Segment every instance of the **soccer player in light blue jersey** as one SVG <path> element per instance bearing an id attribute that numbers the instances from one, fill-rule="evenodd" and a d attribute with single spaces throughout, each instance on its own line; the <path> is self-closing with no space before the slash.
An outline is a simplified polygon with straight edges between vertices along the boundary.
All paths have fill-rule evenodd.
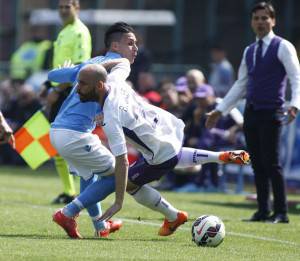
<path id="1" fill-rule="evenodd" d="M 102 145 L 100 139 L 95 135 L 91 133 L 95 127 L 95 119 L 97 115 L 101 115 L 101 109 L 98 103 L 95 102 L 81 103 L 78 94 L 76 93 L 77 77 L 78 72 L 88 64 L 99 63 L 105 63 L 107 67 L 118 64 L 118 58 L 124 57 L 132 64 L 137 54 L 136 39 L 133 28 L 124 23 L 116 23 L 107 30 L 105 36 L 105 44 L 108 50 L 105 56 L 98 56 L 88 60 L 84 63 L 70 67 L 52 70 L 48 75 L 49 80 L 60 83 L 64 83 L 68 82 L 73 83 L 73 89 L 61 107 L 59 112 L 51 126 L 50 137 L 52 143 L 59 153 L 68 163 L 71 174 L 80 176 L 80 192 L 82 192 L 91 184 L 101 177 L 101 181 L 108 190 L 114 191 L 114 177 L 109 175 L 114 173 L 115 159 L 106 147 Z M 96 236 L 103 237 L 107 237 L 110 233 L 120 229 L 122 222 L 109 220 L 105 222 L 98 220 L 102 213 L 100 202 L 87 208 L 89 214 L 93 222 L 96 232 Z M 129 76 L 130 71 L 130 67 L 126 66 L 122 73 L 118 73 L 118 77 L 124 80 Z M 53 220 L 61 226 L 64 215 L 61 211 L 54 215 Z M 77 231 L 65 229 L 71 238 L 83 238 Z M 121 62 L 116 68 L 122 66 Z"/>
<path id="2" fill-rule="evenodd" d="M 109 74 L 110 78 L 117 82 L 124 82 L 130 72 L 130 68 L 129 63 L 132 64 L 137 54 L 136 39 L 132 28 L 124 23 L 117 23 L 108 29 L 105 35 L 105 44 L 109 51 L 105 56 L 96 57 L 83 64 L 69 68 L 65 68 L 54 70 L 49 73 L 49 80 L 60 82 L 74 82 L 74 86 L 69 96 L 63 104 L 55 120 L 52 124 L 50 134 L 51 142 L 58 151 L 67 161 L 73 173 L 81 176 L 81 193 L 82 197 L 77 198 L 61 210 L 56 211 L 53 216 L 53 220 L 64 229 L 71 238 L 83 238 L 78 231 L 75 219 L 80 210 L 87 207 L 88 212 L 92 219 L 96 230 L 96 235 L 100 237 L 106 236 L 120 228 L 121 223 L 109 220 L 105 223 L 99 220 L 101 213 L 100 204 L 94 205 L 97 202 L 105 197 L 99 196 L 99 188 L 102 195 L 107 195 L 111 193 L 115 190 L 115 176 L 113 175 L 115 163 L 115 158 L 101 143 L 97 136 L 91 133 L 95 126 L 95 119 L 101 118 L 101 109 L 98 103 L 94 102 L 81 103 L 77 90 L 78 83 L 77 78 L 78 73 L 90 64 L 97 64 L 101 63 L 108 69 L 112 68 Z M 139 192 L 132 195 L 136 201 L 144 206 L 161 213 L 169 220 L 177 220 L 177 215 L 180 211 L 175 208 L 162 197 L 159 192 L 145 184 Z M 93 77 L 88 77 L 89 85 L 91 85 L 98 80 Z M 92 92 L 90 98 L 95 95 Z M 117 59 L 123 57 L 123 59 Z"/>
<path id="3" fill-rule="evenodd" d="M 109 28 L 105 35 L 105 44 L 109 51 L 105 56 L 96 57 L 83 64 L 73 67 L 54 70 L 49 73 L 49 80 L 59 82 L 74 82 L 74 86 L 69 96 L 62 106 L 58 115 L 52 124 L 50 134 L 51 142 L 58 151 L 67 161 L 73 173 L 81 176 L 81 193 L 82 197 L 77 198 L 61 210 L 56 211 L 53 216 L 53 220 L 64 229 L 71 238 L 83 238 L 78 231 L 75 219 L 80 210 L 86 207 L 93 221 L 98 236 L 103 237 L 120 228 L 121 224 L 108 220 L 105 224 L 98 219 L 101 215 L 100 203 L 93 205 L 103 198 L 98 196 L 100 187 L 102 195 L 107 195 L 111 193 L 115 190 L 115 176 L 113 175 L 115 163 L 115 157 L 102 145 L 100 139 L 91 133 L 95 126 L 95 119 L 101 118 L 101 110 L 99 103 L 93 102 L 81 103 L 77 90 L 78 83 L 77 78 L 78 73 L 90 64 L 97 64 L 102 63 L 108 69 L 114 66 L 109 74 L 110 78 L 117 82 L 124 82 L 128 76 L 130 71 L 129 63 L 132 64 L 137 54 L 136 38 L 132 28 L 124 23 L 117 23 Z M 169 220 L 177 220 L 177 215 L 180 211 L 175 208 L 162 197 L 159 192 L 145 184 L 139 193 L 131 194 L 137 202 L 153 210 L 161 213 Z M 91 85 L 98 80 L 93 77 L 88 77 L 89 85 Z M 121 62 L 115 60 L 124 56 Z M 92 92 L 90 96 L 95 96 Z M 97 179 L 100 175 L 101 179 Z"/>

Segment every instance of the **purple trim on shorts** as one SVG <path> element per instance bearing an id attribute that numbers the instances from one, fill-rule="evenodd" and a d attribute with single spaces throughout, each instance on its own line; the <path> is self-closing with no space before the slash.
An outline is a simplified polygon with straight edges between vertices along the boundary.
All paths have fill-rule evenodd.
<path id="1" fill-rule="evenodd" d="M 152 150 L 137 136 L 135 132 L 125 127 L 123 127 L 123 131 L 125 135 L 126 136 L 132 140 L 139 145 L 146 149 L 150 152 L 151 152 L 154 157 L 154 154 Z"/>
<path id="2" fill-rule="evenodd" d="M 141 186 L 145 184 L 149 183 L 155 180 L 158 180 L 163 176 L 175 168 L 179 160 L 181 155 L 181 150 L 180 153 L 168 160 L 160 164 L 156 165 L 151 165 L 146 162 L 144 158 L 141 158 L 131 167 L 129 169 L 128 177 L 131 182 L 137 185 Z"/>

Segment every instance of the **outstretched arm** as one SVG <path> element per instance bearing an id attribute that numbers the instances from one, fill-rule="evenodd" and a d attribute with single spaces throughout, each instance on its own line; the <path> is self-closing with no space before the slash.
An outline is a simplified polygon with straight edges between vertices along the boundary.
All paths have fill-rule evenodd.
<path id="1" fill-rule="evenodd" d="M 110 60 L 102 64 L 107 71 L 111 71 L 110 72 L 108 76 L 108 80 L 112 81 L 125 81 L 128 77 L 130 73 L 130 64 L 128 59 L 124 58 L 120 58 L 118 59 Z"/>
<path id="2" fill-rule="evenodd" d="M 103 111 L 104 115 L 104 123 L 105 123 L 103 128 L 108 140 L 109 146 L 112 153 L 115 157 L 116 161 L 115 168 L 115 201 L 113 205 L 102 215 L 101 219 L 104 220 L 108 219 L 118 212 L 122 207 L 127 184 L 127 180 L 129 165 L 127 156 L 127 152 L 126 141 L 118 111 L 119 103 L 115 104 L 108 101 Z"/>
<path id="3" fill-rule="evenodd" d="M 53 82 L 62 83 L 73 83 L 76 79 L 78 73 L 84 64 L 80 64 L 72 67 L 65 67 L 51 70 L 48 74 L 48 80 Z"/>
<path id="4" fill-rule="evenodd" d="M 105 212 L 100 218 L 102 220 L 107 220 L 109 219 L 118 212 L 120 211 L 123 205 L 124 197 L 126 189 L 127 184 L 127 180 L 129 165 L 127 157 L 127 153 L 126 153 L 119 156 L 116 156 L 115 177 L 115 201 L 113 205 L 108 209 Z"/>

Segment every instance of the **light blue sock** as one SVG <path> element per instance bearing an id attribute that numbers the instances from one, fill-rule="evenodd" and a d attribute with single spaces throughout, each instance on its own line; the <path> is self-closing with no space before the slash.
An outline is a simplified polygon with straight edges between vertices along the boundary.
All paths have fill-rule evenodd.
<path id="1" fill-rule="evenodd" d="M 80 188 L 81 192 L 79 196 L 74 200 L 70 203 L 64 207 L 63 212 L 67 217 L 73 217 L 77 215 L 82 209 L 86 208 L 93 222 L 93 224 L 96 230 L 103 230 L 105 227 L 105 222 L 96 220 L 102 215 L 101 206 L 99 202 L 106 198 L 110 194 L 115 191 L 115 176 L 109 176 L 107 177 L 103 177 L 98 180 L 96 176 L 88 180 L 80 179 Z"/>
<path id="2" fill-rule="evenodd" d="M 105 222 L 101 221 L 98 221 L 99 217 L 102 215 L 102 211 L 100 202 L 98 202 L 86 208 L 92 220 L 94 227 L 96 231 L 105 229 Z M 81 176 L 80 179 L 80 191 L 81 193 L 90 185 L 98 180 L 98 176 L 94 175 L 93 177 L 87 180 L 84 180 Z"/>
<path id="3" fill-rule="evenodd" d="M 99 202 L 96 203 L 87 207 L 87 210 L 91 218 L 92 217 L 101 216 L 102 214 L 101 206 Z M 81 176 L 80 179 L 80 193 L 83 193 L 87 187 L 97 181 L 98 178 L 95 174 L 93 177 L 87 180 L 84 180 Z"/>
<path id="4" fill-rule="evenodd" d="M 78 201 L 86 208 L 101 201 L 107 197 L 110 194 L 115 191 L 115 177 L 113 176 L 107 176 L 105 177 L 101 177 L 103 178 L 97 180 L 91 184 L 77 197 Z"/>
<path id="5" fill-rule="evenodd" d="M 79 213 L 84 207 L 81 202 L 77 200 L 75 201 L 73 201 L 66 206 L 65 207 L 63 210 L 63 212 L 66 216 L 73 217 Z M 101 206 L 99 202 L 97 202 L 97 203 L 88 207 L 87 210 L 91 218 L 96 220 L 96 219 L 102 215 Z M 96 181 L 97 181 L 98 177 L 96 175 L 92 175 L 94 176 L 87 180 L 86 180 L 81 177 L 80 178 L 80 193 L 82 193 L 88 186 Z"/>
<path id="6" fill-rule="evenodd" d="M 70 203 L 65 206 L 62 211 L 64 215 L 68 216 L 69 217 L 74 217 L 79 214 L 82 209 L 84 208 L 80 201 L 79 202 L 77 198 L 75 199 Z"/>

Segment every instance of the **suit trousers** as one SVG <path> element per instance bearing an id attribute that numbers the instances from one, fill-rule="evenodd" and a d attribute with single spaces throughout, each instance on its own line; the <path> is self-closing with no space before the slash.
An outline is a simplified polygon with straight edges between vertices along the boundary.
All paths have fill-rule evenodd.
<path id="1" fill-rule="evenodd" d="M 257 193 L 258 211 L 262 213 L 267 213 L 271 211 L 270 200 L 270 184 L 273 191 L 273 207 L 274 213 L 287 214 L 287 204 L 285 186 L 285 182 L 282 167 L 280 163 L 280 139 L 282 127 L 283 116 L 282 109 L 267 109 L 255 110 L 252 105 L 247 104 L 244 114 L 244 131 L 248 150 L 250 154 L 255 180 L 256 189 Z"/>

